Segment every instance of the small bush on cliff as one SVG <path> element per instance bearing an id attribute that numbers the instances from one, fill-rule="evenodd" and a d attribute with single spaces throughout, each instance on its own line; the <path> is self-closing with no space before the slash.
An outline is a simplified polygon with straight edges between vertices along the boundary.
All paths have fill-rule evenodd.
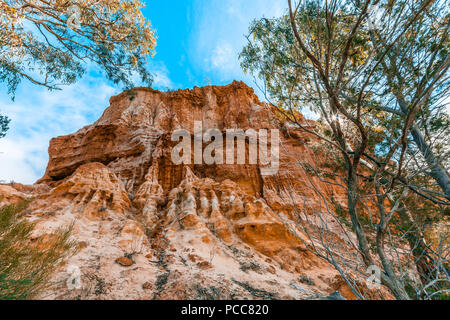
<path id="1" fill-rule="evenodd" d="M 74 243 L 70 239 L 71 228 L 64 230 L 60 230 L 49 238 L 42 238 L 32 241 L 31 235 L 35 225 L 24 219 L 24 211 L 29 203 L 25 201 L 18 204 L 5 207 L 0 209 L 0 300 L 21 300 L 30 299 L 34 297 L 43 289 L 49 285 L 49 278 L 53 271 L 63 262 L 65 258 L 72 254 L 75 247 Z"/>

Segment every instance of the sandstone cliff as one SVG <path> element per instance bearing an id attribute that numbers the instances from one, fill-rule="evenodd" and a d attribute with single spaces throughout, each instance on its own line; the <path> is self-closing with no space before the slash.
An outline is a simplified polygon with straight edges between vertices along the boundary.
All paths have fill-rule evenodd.
<path id="1" fill-rule="evenodd" d="M 345 195 L 336 187 L 309 176 L 304 165 L 299 165 L 298 160 L 314 166 L 322 162 L 305 146 L 317 142 L 314 138 L 283 123 L 270 105 L 260 102 L 251 88 L 239 81 L 226 86 L 197 88 L 165 93 L 146 88 L 137 88 L 111 98 L 110 105 L 98 121 L 70 135 L 52 139 L 49 150 L 50 160 L 44 177 L 34 186 L 1 186 L 2 205 L 30 197 L 35 197 L 28 210 L 28 218 L 37 223 L 36 236 L 50 234 L 60 227 L 74 224 L 73 236 L 80 244 L 80 250 L 67 264 L 81 268 L 82 289 L 72 290 L 67 289 L 68 270 L 62 269 L 54 277 L 55 286 L 43 294 L 42 298 L 76 299 L 313 299 L 338 291 L 347 298 L 354 297 L 334 268 L 311 252 L 301 224 L 310 223 L 320 232 L 321 222 L 312 218 L 307 221 L 300 219 L 298 211 L 308 214 L 322 211 L 336 239 L 343 242 L 339 224 L 311 187 L 310 178 L 324 197 L 345 206 Z M 171 160 L 172 132 L 178 129 L 193 130 L 194 121 L 202 121 L 204 128 L 216 128 L 223 131 L 230 128 L 279 129 L 282 133 L 280 151 L 280 170 L 276 176 L 262 176 L 260 165 L 174 165 Z M 303 119 L 305 124 L 313 126 L 313 122 Z"/>

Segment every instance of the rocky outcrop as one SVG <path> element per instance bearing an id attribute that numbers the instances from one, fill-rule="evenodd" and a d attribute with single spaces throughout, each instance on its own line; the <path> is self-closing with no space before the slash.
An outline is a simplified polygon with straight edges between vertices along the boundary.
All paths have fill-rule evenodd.
<path id="1" fill-rule="evenodd" d="M 298 163 L 299 158 L 312 167 L 322 165 L 325 160 L 318 158 L 306 145 L 316 143 L 315 138 L 287 125 L 269 104 L 260 102 L 251 88 L 239 81 L 226 86 L 197 88 L 172 92 L 161 92 L 146 88 L 137 88 L 111 98 L 110 105 L 99 120 L 71 135 L 52 139 L 49 150 L 50 160 L 44 177 L 33 187 L 19 189 L 3 186 L 0 191 L 8 203 L 33 196 L 33 200 L 28 209 L 28 218 L 36 224 L 36 235 L 50 234 L 60 227 L 73 225 L 72 237 L 80 242 L 80 250 L 68 263 L 72 269 L 61 270 L 54 277 L 55 286 L 42 295 L 47 298 L 74 299 L 232 299 L 238 298 L 283 299 L 306 299 L 329 295 L 337 290 L 346 298 L 353 298 L 350 290 L 332 267 L 312 253 L 301 225 L 305 223 L 314 224 L 314 219 L 303 221 L 298 214 L 298 209 L 307 214 L 327 211 L 310 182 L 312 178 L 322 196 L 344 205 L 344 195 L 338 187 L 308 175 L 308 168 Z M 194 121 L 201 121 L 204 129 L 217 129 L 224 133 L 226 129 L 277 129 L 281 131 L 280 168 L 276 176 L 261 175 L 262 164 L 175 165 L 171 160 L 172 146 L 171 135 L 175 130 L 184 129 L 194 134 Z M 74 265 L 81 270 L 81 288 L 71 290 L 65 284 Z M 340 226 L 332 215 L 326 215 L 334 237 L 340 241 Z M 313 122 L 302 119 L 306 125 L 315 126 Z M 320 231 L 320 221 L 315 228 Z"/>

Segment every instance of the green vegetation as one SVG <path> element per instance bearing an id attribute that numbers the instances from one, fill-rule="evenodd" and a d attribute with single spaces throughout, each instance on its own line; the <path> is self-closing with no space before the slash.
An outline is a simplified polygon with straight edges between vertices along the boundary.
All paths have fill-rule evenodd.
<path id="1" fill-rule="evenodd" d="M 364 273 L 373 266 L 381 267 L 380 280 L 396 299 L 405 300 L 412 298 L 406 287 L 410 285 L 421 299 L 433 299 L 449 293 L 450 280 L 447 265 L 448 241 L 442 241 L 433 247 L 427 244 L 424 231 L 430 225 L 444 222 L 440 212 L 450 205 L 450 179 L 448 174 L 450 119 L 446 110 L 450 94 L 449 15 L 444 2 L 431 0 L 305 1 L 289 1 L 286 14 L 274 19 L 260 18 L 252 22 L 249 27 L 248 42 L 240 54 L 241 67 L 244 71 L 258 79 L 257 84 L 268 100 L 282 116 L 280 120 L 316 137 L 318 142 L 301 143 L 312 151 L 325 150 L 327 167 L 304 165 L 303 157 L 297 155 L 299 164 L 307 173 L 315 178 L 307 180 L 318 197 L 335 211 L 340 221 L 349 226 L 356 240 L 360 255 L 355 259 L 341 259 L 343 248 L 324 232 L 319 235 L 323 248 L 313 248 L 316 254 L 335 266 L 347 283 L 351 283 L 355 273 Z M 325 200 L 317 181 L 344 190 L 347 203 L 343 207 L 334 200 Z M 407 265 L 406 261 L 414 261 L 418 276 L 411 285 L 404 275 Z M 315 126 L 310 126 L 298 113 L 311 110 L 318 119 Z M 396 255 L 389 251 L 407 239 L 410 250 Z M 371 295 L 354 286 L 351 291 L 360 299 L 371 299 Z M 316 214 L 324 229 L 333 230 L 317 210 Z"/>
<path id="2" fill-rule="evenodd" d="M 61 88 L 61 86 L 73 84 L 85 74 L 89 64 L 98 66 L 104 73 L 107 78 L 117 84 L 121 83 L 130 89 L 133 85 L 133 77 L 138 76 L 145 84 L 151 84 L 152 76 L 147 69 L 147 59 L 153 55 L 156 42 L 154 32 L 149 21 L 144 17 L 142 10 L 145 4 L 139 0 L 103 0 L 95 1 L 95 5 L 88 1 L 37 1 L 5 0 L 0 2 L 0 18 L 2 25 L 0 32 L 0 83 L 5 83 L 9 93 L 13 99 L 17 88 L 21 81 L 25 80 L 35 85 L 42 86 L 52 90 Z"/>
<path id="3" fill-rule="evenodd" d="M 2 138 L 6 135 L 6 131 L 9 129 L 9 125 L 10 119 L 5 116 L 4 116 L 0 114 L 0 138 Z"/>
<path id="4" fill-rule="evenodd" d="M 32 299 L 42 290 L 49 286 L 49 279 L 53 271 L 62 264 L 67 257 L 74 253 L 75 243 L 69 239 L 72 228 L 65 230 L 59 230 L 49 238 L 33 240 L 32 233 L 35 225 L 27 221 L 24 217 L 29 202 L 25 201 L 17 205 L 11 205 L 0 209 L 0 300 L 21 300 Z"/>

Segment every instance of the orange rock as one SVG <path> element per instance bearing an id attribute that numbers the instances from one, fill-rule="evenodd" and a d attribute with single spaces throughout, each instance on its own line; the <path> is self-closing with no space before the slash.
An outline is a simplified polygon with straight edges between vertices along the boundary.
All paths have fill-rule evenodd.
<path id="1" fill-rule="evenodd" d="M 23 200 L 27 199 L 27 195 L 24 193 L 19 191 L 11 186 L 7 185 L 0 185 L 0 208 L 7 205 L 16 204 Z"/>
<path id="2" fill-rule="evenodd" d="M 212 267 L 212 266 L 209 262 L 205 261 L 203 261 L 198 263 L 197 262 L 197 266 L 201 269 L 211 269 Z"/>
<path id="3" fill-rule="evenodd" d="M 131 259 L 124 257 L 120 257 L 116 259 L 116 263 L 120 265 L 125 267 L 129 267 L 129 266 L 133 265 L 133 261 Z"/>
<path id="4" fill-rule="evenodd" d="M 196 262 L 199 258 L 198 256 L 193 254 L 189 254 L 188 256 L 189 260 L 193 261 L 191 262 Z"/>
<path id="5" fill-rule="evenodd" d="M 145 282 L 142 286 L 143 289 L 146 290 L 152 290 L 154 286 L 153 285 L 151 282 Z"/>
<path id="6" fill-rule="evenodd" d="M 313 230 L 321 231 L 321 221 L 314 221 L 314 212 L 321 212 L 330 219 L 330 237 L 342 242 L 343 232 L 323 206 L 323 202 L 310 185 L 307 169 L 297 163 L 299 159 L 312 166 L 326 162 L 306 145 L 318 142 L 316 138 L 285 123 L 269 104 L 261 102 L 250 87 L 240 81 L 226 86 L 211 86 L 171 92 L 161 92 L 147 88 L 136 88 L 110 99 L 110 105 L 96 122 L 70 135 L 55 138 L 50 142 L 48 167 L 44 176 L 35 186 L 0 186 L 0 205 L 35 196 L 28 209 L 30 218 L 36 223 L 36 238 L 73 224 L 72 237 L 81 243 L 89 243 L 89 250 L 82 250 L 68 262 L 74 265 L 95 262 L 95 276 L 98 283 L 108 283 L 109 292 L 102 298 L 117 299 L 144 299 L 153 286 L 143 284 L 142 275 L 153 275 L 163 291 L 158 298 L 191 298 L 202 292 L 205 298 L 252 298 L 232 281 L 249 282 L 248 273 L 239 272 L 242 262 L 255 262 L 262 272 L 252 273 L 251 287 L 278 293 L 277 297 L 302 298 L 301 293 L 293 290 L 289 283 L 305 270 L 312 274 L 325 273 L 324 280 L 333 279 L 338 272 L 307 250 L 299 214 L 310 214 L 310 223 Z M 179 128 L 193 132 L 194 121 L 202 121 L 203 129 L 216 128 L 225 133 L 228 128 L 281 130 L 280 170 L 276 176 L 262 176 L 262 165 L 174 165 L 171 160 L 171 152 L 176 143 L 170 140 L 173 132 Z M 345 207 L 345 193 L 337 187 L 312 178 L 323 196 Z M 110 260 L 126 267 L 136 264 L 136 268 L 122 269 L 119 275 Z M 63 283 L 68 275 L 61 271 L 54 276 Z M 217 283 L 224 283 L 221 293 L 206 288 L 217 288 Z M 54 295 L 71 295 L 64 289 L 59 289 Z M 315 126 L 315 123 L 299 117 L 306 126 Z M 193 274 L 192 263 L 204 271 Z M 180 269 L 176 277 L 169 271 L 174 268 Z M 277 273 L 273 265 L 280 266 L 284 271 Z M 135 262 L 123 255 L 133 255 Z M 269 283 L 267 277 L 276 279 Z"/>
<path id="7" fill-rule="evenodd" d="M 82 241 L 78 243 L 78 246 L 81 250 L 86 248 L 88 247 L 88 243 L 86 241 Z"/>
<path id="8" fill-rule="evenodd" d="M 203 236 L 202 238 L 202 242 L 206 244 L 209 244 L 211 242 L 211 238 L 210 240 L 209 236 Z"/>

